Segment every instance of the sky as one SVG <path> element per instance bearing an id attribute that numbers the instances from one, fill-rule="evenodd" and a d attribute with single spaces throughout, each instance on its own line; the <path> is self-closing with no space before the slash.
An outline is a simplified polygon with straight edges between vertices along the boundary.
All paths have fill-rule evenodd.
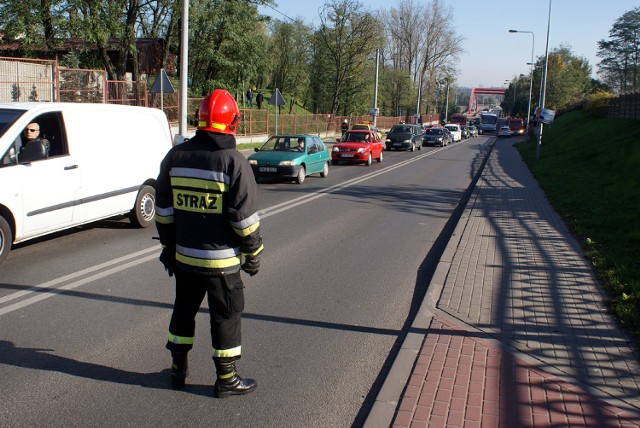
<path id="1" fill-rule="evenodd" d="M 548 48 L 550 52 L 562 45 L 570 45 L 573 55 L 586 58 L 592 68 L 592 76 L 597 79 L 597 41 L 608 38 L 614 22 L 626 12 L 640 6 L 640 1 L 624 0 L 558 0 L 516 1 L 512 2 L 493 0 L 441 0 L 442 4 L 451 9 L 453 20 L 452 26 L 456 33 L 464 38 L 463 47 L 457 66 L 457 85 L 463 87 L 504 87 L 505 80 L 511 80 L 520 74 L 528 74 L 530 70 L 531 55 L 533 46 L 534 62 L 545 55 L 548 28 Z M 318 10 L 325 2 L 317 0 L 276 0 L 277 5 L 273 8 L 259 7 L 260 13 L 282 20 L 300 18 L 307 24 L 317 27 L 319 23 Z M 360 0 L 366 9 L 373 11 L 397 7 L 401 0 Z M 432 0 L 412 0 L 418 4 L 430 4 Z M 534 33 L 509 33 L 510 29 Z"/>

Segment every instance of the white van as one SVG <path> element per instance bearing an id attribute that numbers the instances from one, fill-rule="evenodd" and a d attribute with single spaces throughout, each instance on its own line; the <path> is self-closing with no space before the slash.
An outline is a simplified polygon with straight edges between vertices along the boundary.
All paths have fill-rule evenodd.
<path id="1" fill-rule="evenodd" d="M 147 227 L 155 223 L 155 182 L 161 161 L 172 145 L 171 129 L 163 111 L 150 108 L 103 104 L 61 103 L 37 103 L 0 103 L 0 263 L 6 259 L 13 243 L 17 243 L 75 226 L 118 215 L 129 213 L 131 221 L 138 226 Z M 46 138 L 50 146 L 47 154 L 42 144 L 25 144 L 24 129 L 33 121 L 39 124 L 41 137 Z"/>

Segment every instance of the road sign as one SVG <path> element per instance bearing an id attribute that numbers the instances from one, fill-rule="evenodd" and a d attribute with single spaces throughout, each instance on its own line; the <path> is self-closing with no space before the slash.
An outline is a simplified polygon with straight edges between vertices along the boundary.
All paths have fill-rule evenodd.
<path id="1" fill-rule="evenodd" d="M 156 77 L 155 81 L 150 90 L 151 93 L 174 93 L 175 91 L 164 69 L 161 69 Z"/>
<path id="2" fill-rule="evenodd" d="M 276 106 L 281 106 L 286 104 L 278 88 L 276 88 L 274 92 L 268 101 L 268 104 Z"/>

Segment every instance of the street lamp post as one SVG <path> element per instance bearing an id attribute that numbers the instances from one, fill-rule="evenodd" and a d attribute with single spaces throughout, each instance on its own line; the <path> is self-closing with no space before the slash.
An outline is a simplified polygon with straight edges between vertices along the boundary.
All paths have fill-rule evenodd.
<path id="1" fill-rule="evenodd" d="M 526 33 L 532 35 L 532 48 L 531 52 L 530 73 L 530 79 L 529 98 L 527 114 L 527 121 L 526 132 L 528 136 L 530 127 L 529 126 L 531 115 L 531 108 L 532 86 L 533 76 L 534 56 L 535 34 L 531 31 L 513 30 L 509 30 L 510 33 Z"/>
<path id="2" fill-rule="evenodd" d="M 549 0 L 548 21 L 547 33 L 546 40 L 545 57 L 544 66 L 544 77 L 542 83 L 540 106 L 541 113 L 545 106 L 546 86 L 547 77 L 548 59 L 549 35 L 550 29 L 551 7 L 551 0 Z M 541 121 L 537 140 L 536 155 L 536 159 L 539 159 L 540 155 L 542 140 L 543 127 L 543 123 Z"/>

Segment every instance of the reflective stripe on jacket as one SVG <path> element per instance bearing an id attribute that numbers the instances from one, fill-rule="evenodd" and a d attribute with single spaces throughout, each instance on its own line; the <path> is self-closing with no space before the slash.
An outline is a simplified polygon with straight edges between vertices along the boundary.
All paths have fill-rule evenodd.
<path id="1" fill-rule="evenodd" d="M 156 224 L 162 245 L 176 249 L 176 267 L 187 271 L 216 275 L 237 272 L 240 268 L 241 254 L 258 255 L 263 248 L 260 230 L 260 219 L 258 213 L 257 187 L 250 165 L 244 156 L 235 149 L 235 139 L 228 135 L 197 131 L 196 136 L 170 150 L 161 164 L 156 191 Z"/>

